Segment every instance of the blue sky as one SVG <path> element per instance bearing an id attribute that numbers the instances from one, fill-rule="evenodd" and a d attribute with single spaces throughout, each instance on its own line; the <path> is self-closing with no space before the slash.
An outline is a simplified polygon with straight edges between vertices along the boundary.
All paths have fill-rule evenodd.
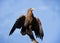
<path id="1" fill-rule="evenodd" d="M 28 8 L 35 8 L 35 10 L 33 12 L 35 17 L 37 17 L 41 20 L 43 29 L 44 31 L 44 37 L 42 42 L 39 38 L 37 38 L 35 37 L 38 42 L 41 43 L 60 43 L 60 0 L 0 0 L 0 43 L 31 43 L 31 41 L 27 35 L 26 36 L 22 36 L 20 32 L 20 30 L 16 29 L 18 30 L 14 30 L 16 31 L 10 36 L 8 35 L 13 25 L 18 17 L 24 14 L 26 14 Z"/>

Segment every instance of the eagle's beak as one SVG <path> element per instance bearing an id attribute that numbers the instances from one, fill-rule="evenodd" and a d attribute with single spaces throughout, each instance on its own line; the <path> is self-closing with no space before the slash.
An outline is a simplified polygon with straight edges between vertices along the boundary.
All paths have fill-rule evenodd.
<path id="1" fill-rule="evenodd" d="M 35 10 L 35 8 L 32 8 L 32 10 Z"/>

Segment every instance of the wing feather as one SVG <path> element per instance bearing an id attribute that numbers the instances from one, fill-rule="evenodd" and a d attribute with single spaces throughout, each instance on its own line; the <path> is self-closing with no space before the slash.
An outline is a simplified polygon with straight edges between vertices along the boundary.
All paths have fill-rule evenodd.
<path id="1" fill-rule="evenodd" d="M 39 19 L 39 18 L 36 19 L 38 24 L 39 30 L 38 28 L 39 32 L 39 36 L 42 40 L 44 35 L 44 34 L 41 22 Z"/>
<path id="2" fill-rule="evenodd" d="M 39 18 L 34 18 L 32 28 L 35 33 L 36 37 L 40 37 L 38 38 L 43 39 L 44 34 L 43 31 L 41 21 L 40 22 Z"/>
<path id="3" fill-rule="evenodd" d="M 23 25 L 25 20 L 25 16 L 23 15 L 24 16 L 20 16 L 15 23 L 12 28 L 9 34 L 10 35 L 14 32 L 16 28 L 21 28 Z"/>

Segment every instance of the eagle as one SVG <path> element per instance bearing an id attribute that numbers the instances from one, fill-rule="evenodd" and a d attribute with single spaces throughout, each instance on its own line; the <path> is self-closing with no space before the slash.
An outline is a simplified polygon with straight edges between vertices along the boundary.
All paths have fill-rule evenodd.
<path id="1" fill-rule="evenodd" d="M 23 15 L 18 18 L 12 28 L 9 34 L 9 36 L 12 35 L 13 32 L 17 29 L 21 29 L 20 33 L 24 36 L 24 35 L 28 35 L 32 42 L 34 43 L 38 43 L 34 37 L 33 32 L 35 33 L 36 38 L 41 38 L 39 39 L 43 40 L 44 33 L 42 27 L 42 25 L 40 19 L 34 16 L 33 12 L 34 8 L 29 8 L 26 15 Z"/>

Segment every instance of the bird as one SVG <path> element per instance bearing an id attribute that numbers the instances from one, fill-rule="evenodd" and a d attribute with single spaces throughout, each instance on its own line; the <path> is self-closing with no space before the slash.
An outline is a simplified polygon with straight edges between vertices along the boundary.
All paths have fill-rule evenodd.
<path id="1" fill-rule="evenodd" d="M 38 43 L 38 41 L 36 41 L 35 37 L 34 39 L 33 31 L 34 31 L 36 38 L 41 38 L 39 39 L 43 40 L 44 32 L 43 31 L 42 24 L 39 18 L 35 17 L 33 13 L 34 8 L 30 8 L 27 10 L 27 14 L 25 15 L 20 16 L 16 21 L 13 26 L 11 30 L 10 31 L 9 36 L 13 34 L 13 32 L 17 29 L 21 29 L 20 33 L 24 36 L 27 35 L 28 35 L 32 42 L 34 43 Z"/>

